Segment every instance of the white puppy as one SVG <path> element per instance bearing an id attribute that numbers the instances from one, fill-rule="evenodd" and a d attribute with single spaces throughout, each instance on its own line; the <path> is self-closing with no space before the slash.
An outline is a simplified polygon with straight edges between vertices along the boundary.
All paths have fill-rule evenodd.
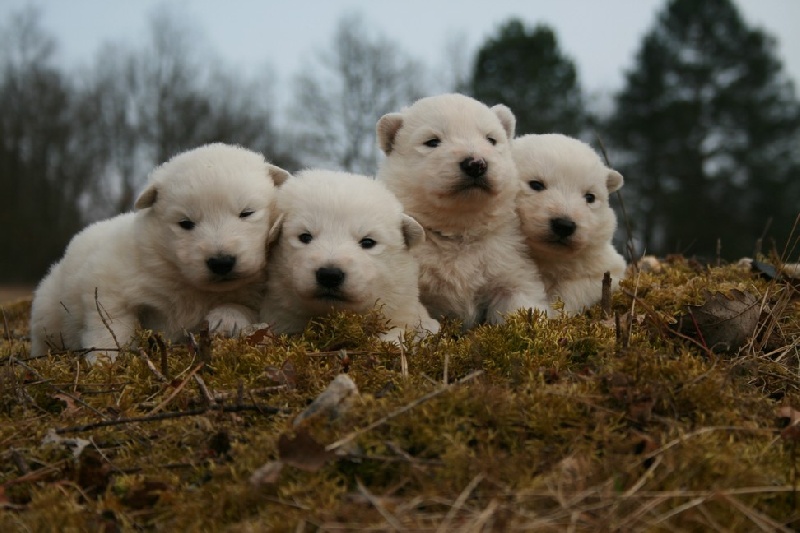
<path id="1" fill-rule="evenodd" d="M 460 94 L 449 94 L 423 98 L 401 112 L 384 115 L 377 123 L 378 142 L 386 156 L 378 175 L 402 202 L 406 212 L 420 222 L 425 229 L 428 239 L 413 251 L 420 262 L 420 289 L 422 301 L 435 318 L 448 317 L 460 319 L 466 329 L 480 322 L 501 323 L 505 314 L 524 307 L 548 311 L 547 297 L 535 265 L 526 252 L 515 209 L 515 198 L 521 189 L 508 141 L 514 136 L 515 118 L 507 107 L 500 105 L 490 108 L 474 99 Z"/>
<path id="2" fill-rule="evenodd" d="M 262 308 L 261 321 L 269 324 L 274 331 L 284 333 L 301 332 L 311 318 L 342 310 L 366 313 L 378 305 L 392 328 L 382 338 L 399 342 L 407 326 L 432 332 L 438 331 L 438 322 L 432 319 L 419 300 L 417 263 L 410 251 L 424 241 L 424 232 L 416 221 L 403 213 L 401 204 L 382 184 L 364 176 L 334 171 L 306 170 L 280 184 L 275 207 L 279 217 L 270 234 L 271 245 L 267 295 Z"/>
<path id="3" fill-rule="evenodd" d="M 626 270 L 625 260 L 614 248 L 611 242 L 617 223 L 615 214 L 609 205 L 609 194 L 623 186 L 623 178 L 620 173 L 605 166 L 592 148 L 579 140 L 558 134 L 527 135 L 514 140 L 511 145 L 523 187 L 517 202 L 523 232 L 531 254 L 538 265 L 550 298 L 563 300 L 565 312 L 574 313 L 601 301 L 603 273 L 609 272 L 612 279 L 612 289 L 616 289 Z"/>
<path id="4" fill-rule="evenodd" d="M 86 359 L 94 361 L 98 352 L 115 359 L 114 348 L 128 344 L 138 325 L 158 330 L 175 340 L 207 319 L 212 327 L 227 333 L 255 320 L 263 293 L 267 238 L 275 193 L 273 180 L 284 181 L 287 172 L 266 162 L 260 154 L 235 146 L 214 143 L 179 154 L 153 171 L 147 185 L 135 203 L 135 211 L 92 224 L 72 238 L 61 261 L 55 264 L 36 290 L 32 308 L 31 331 L 33 356 L 45 354 L 49 346 L 61 349 L 95 349 Z"/>

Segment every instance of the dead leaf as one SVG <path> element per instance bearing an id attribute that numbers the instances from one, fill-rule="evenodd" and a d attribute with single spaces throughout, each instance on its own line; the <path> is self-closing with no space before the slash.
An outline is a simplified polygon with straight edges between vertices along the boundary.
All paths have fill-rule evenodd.
<path id="1" fill-rule="evenodd" d="M 301 413 L 294 420 L 293 425 L 296 427 L 306 420 L 321 415 L 326 414 L 331 418 L 335 418 L 342 415 L 352 404 L 353 399 L 358 395 L 358 389 L 356 385 L 347 374 L 339 374 L 332 381 L 326 389 Z"/>
<path id="2" fill-rule="evenodd" d="M 705 301 L 701 306 L 691 305 L 686 306 L 686 313 L 677 317 L 677 328 L 682 334 L 695 338 L 705 346 L 715 352 L 736 352 L 753 335 L 760 317 L 759 299 L 754 295 L 734 289 L 728 295 L 718 292 L 713 294 L 705 292 Z"/>
<path id="3" fill-rule="evenodd" d="M 800 426 L 792 425 L 785 428 L 781 431 L 781 438 L 788 441 L 796 442 L 800 441 Z"/>
<path id="4" fill-rule="evenodd" d="M 263 324 L 258 329 L 252 330 L 246 330 L 245 342 L 250 346 L 265 345 L 270 345 L 274 341 L 275 335 L 267 324 Z"/>
<path id="5" fill-rule="evenodd" d="M 255 487 L 258 487 L 269 484 L 273 484 L 277 482 L 284 465 L 283 461 L 270 461 L 255 470 L 249 479 L 250 484 Z"/>
<path id="6" fill-rule="evenodd" d="M 80 413 L 81 409 L 76 403 L 75 398 L 81 397 L 79 392 L 75 392 L 70 395 L 62 393 L 53 394 L 52 398 L 59 400 L 65 403 L 66 405 L 65 409 L 62 411 L 61 415 L 66 418 L 75 416 L 76 414 Z"/>
<path id="7" fill-rule="evenodd" d="M 102 493 L 105 489 L 110 479 L 111 471 L 111 467 L 103 458 L 98 451 L 92 448 L 87 448 L 80 456 L 77 469 L 76 482 L 86 492 L 91 495 L 96 495 Z"/>
<path id="8" fill-rule="evenodd" d="M 782 406 L 777 410 L 776 417 L 785 421 L 785 425 L 789 426 L 796 425 L 800 422 L 800 411 L 796 410 L 789 406 Z"/>
<path id="9" fill-rule="evenodd" d="M 266 369 L 266 374 L 269 379 L 280 385 L 286 385 L 293 389 L 296 385 L 297 379 L 295 367 L 292 361 L 286 360 L 280 368 L 273 366 L 268 366 Z"/>
<path id="10" fill-rule="evenodd" d="M 166 483 L 161 481 L 145 480 L 132 488 L 122 499 L 122 503 L 131 508 L 141 510 L 151 508 L 157 504 L 162 493 L 168 492 L 172 488 Z"/>
<path id="11" fill-rule="evenodd" d="M 230 459 L 231 444 L 229 435 L 226 431 L 222 430 L 213 435 L 209 440 L 208 448 L 205 455 L 209 457 L 226 459 Z"/>
<path id="12" fill-rule="evenodd" d="M 284 433 L 279 437 L 278 446 L 279 457 L 286 464 L 305 471 L 316 472 L 330 460 L 335 458 L 335 453 L 326 450 L 325 446 L 316 442 L 306 429 L 302 428 L 295 432 L 295 437 L 291 437 Z"/>

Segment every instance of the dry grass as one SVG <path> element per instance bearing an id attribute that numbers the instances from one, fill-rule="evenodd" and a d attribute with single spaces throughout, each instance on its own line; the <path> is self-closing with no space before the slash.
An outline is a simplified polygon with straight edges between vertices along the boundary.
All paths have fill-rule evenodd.
<path id="1" fill-rule="evenodd" d="M 23 299 L 30 299 L 34 289 L 34 287 L 26 285 L 0 285 L 0 305 L 7 305 Z"/>
<path id="2" fill-rule="evenodd" d="M 527 313 L 514 314 L 504 326 L 482 327 L 461 336 L 453 323 L 431 338 L 411 341 L 401 350 L 373 337 L 383 325 L 378 317 L 337 316 L 313 325 L 302 336 L 274 338 L 263 332 L 238 340 L 196 338 L 193 346 L 168 346 L 143 331 L 137 349 L 110 363 L 89 367 L 72 353 L 28 360 L 27 302 L 5 306 L 0 365 L 0 471 L 0 531 L 102 530 L 289 531 L 415 530 L 420 531 L 780 531 L 800 527 L 796 488 L 799 426 L 782 426 L 800 417 L 790 408 L 777 417 L 778 407 L 800 408 L 800 297 L 791 283 L 765 280 L 736 267 L 708 268 L 676 257 L 660 274 L 644 273 L 625 282 L 611 303 L 617 320 L 596 307 L 584 316 L 546 320 Z M 715 353 L 699 336 L 675 331 L 672 325 L 688 304 L 701 305 L 707 292 L 735 290 L 755 296 L 761 313 L 755 333 L 734 353 Z M 336 416 L 315 416 L 296 427 L 291 422 L 343 371 L 358 385 L 359 396 Z M 211 361 L 199 360 L 210 342 Z"/>

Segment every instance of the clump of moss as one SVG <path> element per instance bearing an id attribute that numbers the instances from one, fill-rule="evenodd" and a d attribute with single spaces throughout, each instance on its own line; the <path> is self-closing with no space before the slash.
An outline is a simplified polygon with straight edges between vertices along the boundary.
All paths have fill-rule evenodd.
<path id="1" fill-rule="evenodd" d="M 799 431 L 776 420 L 777 407 L 800 407 L 800 381 L 797 376 L 800 312 L 797 288 L 780 281 L 762 279 L 734 266 L 708 267 L 675 257 L 660 273 L 643 272 L 623 281 L 608 315 L 598 306 L 579 316 L 545 318 L 529 312 L 516 312 L 501 326 L 481 326 L 463 334 L 458 323 L 446 322 L 439 333 L 423 338 L 409 337 L 402 347 L 377 340 L 386 323 L 379 313 L 362 316 L 343 313 L 315 321 L 299 336 L 256 333 L 239 339 L 196 337 L 194 344 L 170 344 L 142 331 L 136 349 L 90 367 L 77 354 L 61 353 L 29 360 L 26 335 L 29 302 L 4 308 L 7 333 L 0 343 L 0 439 L 5 450 L 0 466 L 0 529 L 151 530 L 281 530 L 307 526 L 331 529 L 477 529 L 686 530 L 709 529 L 743 530 L 800 526 L 795 490 Z M 734 353 L 717 354 L 669 326 L 690 305 L 701 305 L 708 294 L 736 289 L 755 295 L 763 308 L 753 338 Z M 351 407 L 333 416 L 317 416 L 296 427 L 292 422 L 340 373 L 347 373 L 360 390 Z M 254 473 L 263 467 L 274 473 L 254 482 Z"/>

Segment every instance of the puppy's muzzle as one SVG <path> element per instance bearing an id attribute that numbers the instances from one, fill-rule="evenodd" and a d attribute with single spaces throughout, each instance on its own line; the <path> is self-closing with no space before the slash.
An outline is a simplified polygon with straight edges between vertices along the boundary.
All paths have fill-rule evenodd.
<path id="1" fill-rule="evenodd" d="M 488 164 L 485 159 L 481 158 L 477 159 L 470 156 L 461 161 L 459 165 L 463 173 L 470 178 L 477 180 L 483 177 L 486 173 L 488 169 Z"/>
<path id="2" fill-rule="evenodd" d="M 206 260 L 206 264 L 209 270 L 214 274 L 218 276 L 226 276 L 232 272 L 236 263 L 236 257 L 231 255 L 221 254 L 210 257 Z"/>
<path id="3" fill-rule="evenodd" d="M 464 159 L 459 163 L 459 167 L 462 173 L 462 177 L 454 188 L 454 192 L 468 191 L 474 189 L 480 189 L 491 193 L 492 187 L 487 175 L 488 171 L 488 162 L 482 158 L 475 158 L 470 156 Z"/>
<path id="4" fill-rule="evenodd" d="M 551 232 L 561 240 L 567 239 L 573 235 L 577 229 L 577 225 L 572 219 L 565 217 L 558 217 L 550 219 L 549 223 Z"/>
<path id="5" fill-rule="evenodd" d="M 315 275 L 317 284 L 322 288 L 328 290 L 335 290 L 340 288 L 344 281 L 346 276 L 345 272 L 337 267 L 322 267 L 316 270 Z"/>

